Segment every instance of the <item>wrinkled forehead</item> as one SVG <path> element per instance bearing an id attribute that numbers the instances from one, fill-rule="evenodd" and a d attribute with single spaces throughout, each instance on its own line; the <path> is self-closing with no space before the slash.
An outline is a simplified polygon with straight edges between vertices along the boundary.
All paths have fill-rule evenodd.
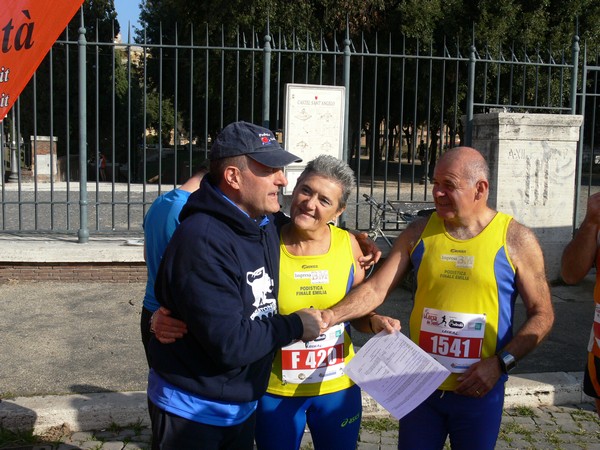
<path id="1" fill-rule="evenodd" d="M 307 174 L 300 176 L 298 180 L 297 185 L 308 185 L 314 190 L 329 190 L 333 189 L 341 192 L 342 188 L 341 183 L 337 180 L 331 177 L 324 175 L 316 173 L 307 173 Z"/>
<path id="2" fill-rule="evenodd" d="M 434 174 L 433 174 L 436 179 L 441 178 L 457 178 L 459 179 L 465 177 L 468 172 L 468 162 L 462 160 L 462 158 L 447 158 L 445 159 L 441 159 L 436 165 L 434 169 Z"/>

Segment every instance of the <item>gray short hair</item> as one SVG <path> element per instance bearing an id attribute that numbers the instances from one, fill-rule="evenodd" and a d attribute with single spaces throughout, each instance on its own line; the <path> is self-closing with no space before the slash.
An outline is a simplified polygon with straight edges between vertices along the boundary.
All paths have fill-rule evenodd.
<path id="1" fill-rule="evenodd" d="M 229 157 L 213 160 L 211 160 L 209 164 L 209 172 L 210 180 L 216 185 L 220 184 L 224 177 L 224 169 L 229 166 L 235 166 L 241 171 L 245 170 L 248 166 L 247 161 L 247 155 L 241 155 L 237 156 Z"/>
<path id="2" fill-rule="evenodd" d="M 340 209 L 345 208 L 350 194 L 356 183 L 356 178 L 353 170 L 347 163 L 337 158 L 330 155 L 323 154 L 318 156 L 309 162 L 299 177 L 297 182 L 299 183 L 306 177 L 310 175 L 317 175 L 331 180 L 338 184 L 341 188 L 342 192 L 341 198 L 339 199 Z"/>

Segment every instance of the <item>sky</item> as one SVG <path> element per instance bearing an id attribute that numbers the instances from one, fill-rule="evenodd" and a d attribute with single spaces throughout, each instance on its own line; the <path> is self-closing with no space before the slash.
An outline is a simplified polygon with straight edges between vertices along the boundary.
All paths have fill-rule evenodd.
<path id="1" fill-rule="evenodd" d="M 122 41 L 127 41 L 128 22 L 131 22 L 132 32 L 133 36 L 133 27 L 139 27 L 138 21 L 139 13 L 139 0 L 114 0 L 115 7 L 117 14 L 117 19 L 121 26 Z"/>

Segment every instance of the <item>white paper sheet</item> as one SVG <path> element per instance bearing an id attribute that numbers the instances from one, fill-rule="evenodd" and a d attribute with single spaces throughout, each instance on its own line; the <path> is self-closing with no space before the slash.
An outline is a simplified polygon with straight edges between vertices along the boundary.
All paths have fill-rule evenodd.
<path id="1" fill-rule="evenodd" d="M 397 419 L 401 418 L 410 412 L 430 395 L 446 379 L 450 372 L 399 331 L 392 334 L 382 331 L 368 341 L 357 353 L 347 366 L 345 372 L 351 379 Z"/>

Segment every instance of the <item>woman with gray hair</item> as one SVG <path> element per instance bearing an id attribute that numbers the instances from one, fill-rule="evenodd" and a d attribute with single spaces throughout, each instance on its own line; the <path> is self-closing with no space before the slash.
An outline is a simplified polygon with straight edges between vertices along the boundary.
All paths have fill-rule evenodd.
<path id="1" fill-rule="evenodd" d="M 330 329 L 313 341 L 292 343 L 278 351 L 275 357 L 266 394 L 259 400 L 255 438 L 258 449 L 299 449 L 306 423 L 310 429 L 315 449 L 331 450 L 355 448 L 359 433 L 362 405 L 360 389 L 343 371 L 354 354 L 349 323 L 343 323 Z M 332 225 L 346 208 L 347 201 L 356 181 L 353 171 L 345 162 L 328 155 L 321 155 L 309 162 L 299 178 L 293 191 L 290 209 L 291 221 L 280 229 L 280 280 L 278 298 L 278 312 L 282 314 L 308 307 L 326 309 L 337 303 L 351 288 L 364 280 L 365 272 L 358 260 L 362 253 L 355 237 L 350 233 Z M 401 328 L 397 320 L 379 315 L 374 312 L 351 323 L 360 332 L 374 332 Z"/>

